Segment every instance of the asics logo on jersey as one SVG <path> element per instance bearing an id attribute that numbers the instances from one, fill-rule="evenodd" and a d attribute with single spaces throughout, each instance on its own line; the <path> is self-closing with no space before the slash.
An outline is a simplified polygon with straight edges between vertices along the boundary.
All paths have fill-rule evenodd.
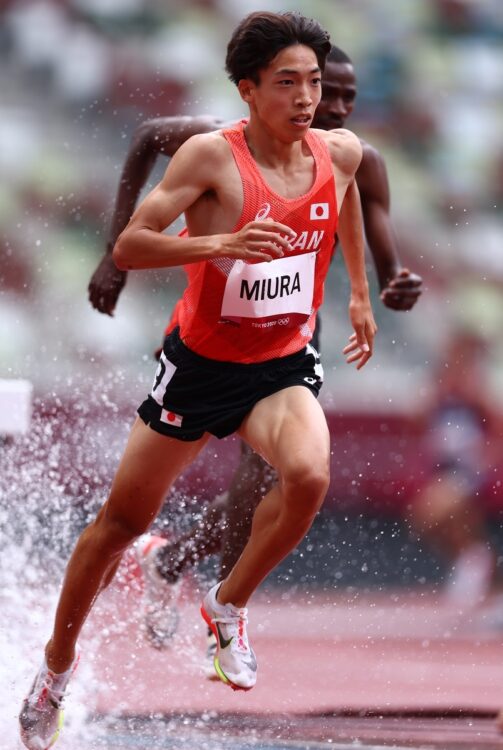
<path id="1" fill-rule="evenodd" d="M 265 220 L 268 216 L 270 212 L 271 208 L 271 207 L 270 203 L 264 203 L 260 208 L 255 217 L 255 220 L 258 221 Z"/>
<path id="2" fill-rule="evenodd" d="M 219 625 L 216 622 L 216 627 L 218 635 L 219 644 L 221 649 L 224 649 L 228 647 L 231 643 L 233 639 L 233 637 L 229 638 L 230 639 L 225 639 L 221 632 Z"/>

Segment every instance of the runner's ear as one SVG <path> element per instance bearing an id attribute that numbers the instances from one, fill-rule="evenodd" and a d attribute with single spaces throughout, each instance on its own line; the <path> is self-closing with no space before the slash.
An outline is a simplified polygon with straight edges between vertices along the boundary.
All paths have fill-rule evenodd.
<path id="1" fill-rule="evenodd" d="M 241 79 L 238 84 L 238 90 L 242 99 L 247 103 L 252 100 L 253 91 L 256 85 L 249 79 Z"/>

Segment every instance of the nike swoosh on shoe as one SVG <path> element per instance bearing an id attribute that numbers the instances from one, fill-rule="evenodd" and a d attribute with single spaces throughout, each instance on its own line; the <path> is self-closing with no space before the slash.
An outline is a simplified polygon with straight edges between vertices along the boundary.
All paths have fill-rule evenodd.
<path id="1" fill-rule="evenodd" d="M 248 659 L 242 659 L 243 663 L 251 669 L 251 670 L 256 671 L 257 669 L 257 662 L 255 657 L 252 653 Z"/>
<path id="2" fill-rule="evenodd" d="M 229 639 L 225 639 L 222 634 L 219 626 L 217 622 L 216 624 L 215 622 L 218 635 L 219 643 L 221 649 L 224 649 L 228 647 L 231 643 L 233 639 L 233 636 Z"/>

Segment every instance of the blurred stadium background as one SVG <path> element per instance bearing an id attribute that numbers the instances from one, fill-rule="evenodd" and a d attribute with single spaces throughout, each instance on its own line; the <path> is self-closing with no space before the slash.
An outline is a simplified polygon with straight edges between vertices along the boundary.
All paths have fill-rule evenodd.
<path id="1" fill-rule="evenodd" d="M 228 0 L 4 0 L 1 5 L 0 196 L 0 378 L 22 378 L 33 382 L 36 414 L 61 409 L 78 430 L 61 442 L 82 454 L 63 484 L 77 496 L 84 490 L 105 484 L 117 455 L 109 446 L 122 441 L 134 408 L 143 398 L 154 374 L 152 353 L 185 280 L 181 269 L 131 274 L 113 320 L 92 310 L 87 298 L 87 283 L 104 247 L 120 171 L 132 133 L 144 118 L 165 115 L 209 113 L 232 119 L 246 113 L 223 69 L 226 43 L 236 23 L 258 4 Z M 424 277 L 425 293 L 412 313 L 396 314 L 380 304 L 374 268 L 369 260 L 369 274 L 379 331 L 374 360 L 358 375 L 345 364 L 340 352 L 348 335 L 347 292 L 341 258 L 336 258 L 327 288 L 322 339 L 326 377 L 323 399 L 339 441 L 334 452 L 336 505 L 364 503 L 407 498 L 422 471 L 412 423 L 429 394 L 432 367 L 453 331 L 461 327 L 483 336 L 489 345 L 491 383 L 499 410 L 503 381 L 503 256 L 501 252 L 503 177 L 503 7 L 499 0 L 298 0 L 291 4 L 266 0 L 257 6 L 271 10 L 295 9 L 317 18 L 330 30 L 333 41 L 351 55 L 358 77 L 358 100 L 349 127 L 380 149 L 386 159 L 392 191 L 392 208 L 403 264 Z M 499 507 L 501 483 L 493 475 L 489 501 Z M 147 189 L 155 184 L 166 164 L 162 157 Z M 84 435 L 85 429 L 93 433 L 94 444 Z"/>
<path id="2" fill-rule="evenodd" d="M 393 208 L 403 263 L 424 276 L 426 292 L 413 313 L 399 316 L 383 308 L 375 293 L 375 308 L 380 329 L 376 355 L 369 370 L 356 376 L 345 367 L 340 352 L 348 331 L 345 288 L 333 281 L 325 304 L 324 358 L 328 376 L 324 399 L 336 408 L 393 411 L 417 407 L 428 368 L 454 325 L 466 324 L 490 339 L 494 379 L 503 384 L 503 294 L 502 214 L 503 174 L 503 8 L 499 0 L 308 0 L 291 3 L 218 0 L 4 0 L 1 5 L 0 223 L 1 227 L 0 376 L 32 379 L 38 395 L 55 391 L 61 397 L 92 386 L 95 373 L 120 368 L 128 388 L 142 396 L 153 371 L 150 357 L 184 281 L 182 271 L 132 274 L 113 321 L 93 311 L 87 300 L 86 284 L 102 252 L 121 166 L 134 128 L 145 118 L 161 115 L 210 113 L 230 119 L 244 114 L 244 107 L 222 68 L 226 44 L 234 26 L 246 12 L 256 9 L 297 9 L 319 19 L 354 60 L 359 86 L 357 106 L 348 126 L 380 149 L 388 162 Z M 155 183 L 166 163 L 162 158 L 149 188 Z M 370 263 L 369 273 L 374 292 L 378 286 Z"/>
<path id="3" fill-rule="evenodd" d="M 27 435 L 2 440 L 0 455 L 0 526 L 2 614 L 0 671 L 8 688 L 0 702 L 2 721 L 12 739 L 19 701 L 45 636 L 64 560 L 80 528 L 101 503 L 136 408 L 150 386 L 155 368 L 152 355 L 185 280 L 181 269 L 131 274 L 113 319 L 90 309 L 86 285 L 103 251 L 121 167 L 134 129 L 147 117 L 209 113 L 231 119 L 247 113 L 223 69 L 226 43 L 237 22 L 250 10 L 298 10 L 320 20 L 355 63 L 359 98 L 348 126 L 382 151 L 388 165 L 393 214 L 403 264 L 424 277 L 424 295 L 411 313 L 395 313 L 381 305 L 372 262 L 367 265 L 379 330 L 374 358 L 360 374 L 345 365 L 341 352 L 348 334 L 347 291 L 341 257 L 334 261 L 324 307 L 322 341 L 326 379 L 323 396 L 333 435 L 333 480 L 325 511 L 299 549 L 277 571 L 272 580 L 301 595 L 318 585 L 349 599 L 348 626 L 333 624 L 333 634 L 353 633 L 360 616 L 354 592 L 398 586 L 413 600 L 419 587 L 440 582 L 446 575 L 445 563 L 409 535 L 403 509 L 427 472 L 418 421 L 433 387 L 432 367 L 444 354 L 447 340 L 460 328 L 475 333 L 488 343 L 490 384 L 495 414 L 503 412 L 503 212 L 503 5 L 500 0 L 260 0 L 3 0 L 0 5 L 0 379 L 29 381 L 34 387 L 33 423 Z M 486 659 L 493 681 L 478 671 L 485 693 L 472 676 L 483 659 L 463 643 L 459 683 L 470 683 L 473 691 L 466 700 L 431 681 L 444 671 L 446 644 L 458 627 L 439 621 L 436 603 L 410 616 L 420 635 L 411 641 L 419 672 L 411 669 L 412 655 L 404 668 L 399 648 L 388 706 L 403 705 L 419 684 L 418 706 L 435 694 L 439 705 L 498 708 L 497 684 L 500 678 L 493 652 Z M 181 526 L 185 512 L 226 487 L 238 456 L 236 440 L 212 444 L 177 490 Z M 382 645 L 373 602 L 362 619 L 367 629 L 359 646 L 364 663 L 355 706 L 373 706 L 367 683 L 372 632 L 383 665 L 391 659 Z M 501 541 L 503 460 L 496 460 L 479 495 L 491 519 L 490 533 Z M 423 660 L 431 634 L 439 639 L 438 672 Z M 120 612 L 109 619 L 100 637 L 123 632 Z M 389 598 L 383 621 L 392 622 L 402 600 Z M 497 641 L 503 619 L 501 600 L 494 614 Z M 146 190 L 157 182 L 166 162 L 161 158 Z M 354 650 L 350 652 L 347 686 L 354 683 Z M 411 635 L 401 620 L 395 627 L 400 638 Z M 478 647 L 484 623 L 479 622 L 472 638 Z M 403 690 L 395 676 L 401 672 L 411 678 Z M 10 398 L 5 388 L 0 410 L 8 411 Z M 131 644 L 138 638 L 137 622 L 132 624 Z M 343 690 L 334 701 L 348 701 Z M 496 545 L 498 568 L 503 563 Z"/>

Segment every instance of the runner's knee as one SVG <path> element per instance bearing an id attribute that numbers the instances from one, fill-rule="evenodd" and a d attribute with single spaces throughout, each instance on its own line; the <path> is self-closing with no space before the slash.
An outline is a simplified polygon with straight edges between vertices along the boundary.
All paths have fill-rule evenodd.
<path id="1" fill-rule="evenodd" d="M 116 511 L 112 511 L 105 506 L 94 522 L 94 530 L 103 545 L 115 550 L 123 550 L 137 538 L 147 531 L 152 520 L 151 518 L 140 518 L 138 519 L 129 517 Z"/>
<path id="2" fill-rule="evenodd" d="M 309 462 L 299 461 L 283 475 L 283 484 L 285 498 L 294 514 L 307 515 L 315 515 L 321 506 L 327 492 L 330 478 L 328 464 L 326 465 L 321 462 Z"/>

